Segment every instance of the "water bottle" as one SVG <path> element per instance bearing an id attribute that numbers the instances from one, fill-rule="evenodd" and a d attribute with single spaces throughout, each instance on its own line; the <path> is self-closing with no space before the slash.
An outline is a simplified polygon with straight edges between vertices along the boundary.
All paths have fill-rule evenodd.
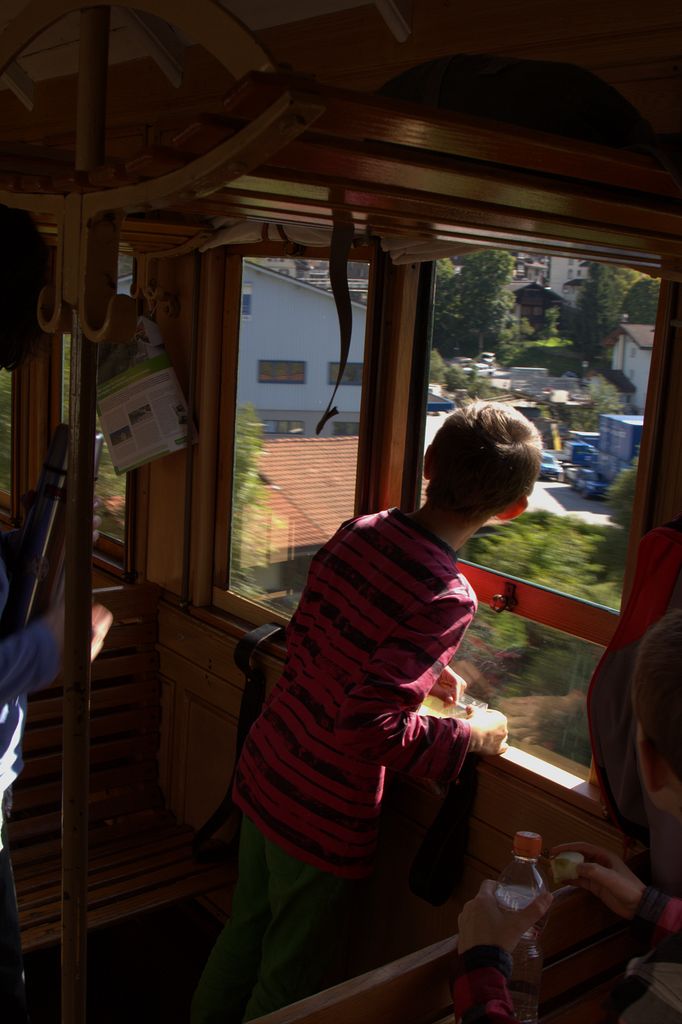
<path id="1" fill-rule="evenodd" d="M 496 890 L 496 898 L 499 906 L 510 911 L 518 911 L 529 905 L 547 886 L 537 866 L 542 846 L 541 836 L 532 832 L 519 831 L 515 835 L 513 845 L 514 858 L 501 873 Z M 538 1024 L 539 997 L 543 960 L 540 937 L 544 923 L 542 919 L 523 934 L 512 955 L 513 964 L 509 987 L 517 1020 L 521 1024 Z"/>

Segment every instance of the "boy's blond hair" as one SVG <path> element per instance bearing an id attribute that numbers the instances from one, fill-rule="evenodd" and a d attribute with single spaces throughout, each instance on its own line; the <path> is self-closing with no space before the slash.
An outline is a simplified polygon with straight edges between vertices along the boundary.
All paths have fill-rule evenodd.
<path id="1" fill-rule="evenodd" d="M 540 434 L 530 421 L 511 406 L 497 402 L 473 401 L 450 415 L 436 434 L 431 445 L 431 473 L 426 492 L 427 499 L 431 505 L 454 513 L 463 520 L 485 519 L 503 511 L 531 492 L 540 470 L 542 444 Z"/>
<path id="2" fill-rule="evenodd" d="M 632 695 L 634 712 L 645 736 L 682 782 L 682 610 L 676 609 L 669 611 L 647 631 L 640 645 L 633 676 Z"/>

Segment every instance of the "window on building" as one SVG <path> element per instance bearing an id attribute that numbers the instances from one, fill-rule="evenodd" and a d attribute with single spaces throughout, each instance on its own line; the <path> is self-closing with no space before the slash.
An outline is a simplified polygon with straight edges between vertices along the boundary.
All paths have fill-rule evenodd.
<path id="1" fill-rule="evenodd" d="M 521 406 L 540 431 L 549 457 L 529 501 L 529 510 L 513 522 L 488 524 L 459 552 L 464 571 L 479 594 L 480 609 L 458 654 L 459 670 L 471 680 L 470 692 L 509 715 L 511 743 L 586 778 L 591 763 L 584 695 L 594 667 L 613 630 L 621 600 L 643 417 L 622 415 L 621 395 L 603 373 L 611 367 L 611 350 L 595 329 L 593 316 L 582 316 L 580 306 L 550 340 L 541 328 L 529 335 L 505 313 L 504 288 L 491 287 L 490 318 L 485 330 L 456 312 L 438 306 L 438 289 L 434 314 L 433 346 L 446 361 L 455 353 L 475 356 L 481 346 L 495 350 L 500 367 L 536 367 L 540 370 L 475 381 L 467 389 L 471 397 L 491 398 Z M 611 266 L 598 269 L 621 298 L 641 274 Z M 488 606 L 495 593 L 519 602 L 513 612 L 494 613 Z M 425 417 L 425 446 L 429 443 L 446 414 Z M 508 267 L 510 281 L 514 260 L 509 252 L 489 253 L 486 258 Z M 485 260 L 481 262 L 480 286 L 485 284 Z M 515 379 L 514 392 L 508 390 L 508 379 Z M 584 288 L 591 288 L 589 267 Z"/>
<path id="2" fill-rule="evenodd" d="M 250 285 L 246 284 L 242 290 L 241 313 L 242 319 L 250 319 L 252 312 L 252 291 Z"/>
<path id="3" fill-rule="evenodd" d="M 271 359 L 258 361 L 258 383 L 305 384 L 305 361 Z"/>
<path id="4" fill-rule="evenodd" d="M 346 363 L 341 381 L 341 385 L 351 385 L 360 386 L 362 383 L 363 363 Z M 339 366 L 339 362 L 329 362 L 328 384 L 335 385 L 338 376 Z"/>
<path id="5" fill-rule="evenodd" d="M 266 434 L 287 435 L 291 434 L 298 435 L 303 435 L 305 430 L 304 420 L 273 419 L 265 419 L 262 423 L 263 432 Z"/>
<path id="6" fill-rule="evenodd" d="M 308 263 L 300 260 L 292 274 L 285 274 L 266 257 L 242 263 L 242 289 L 249 285 L 254 298 L 252 318 L 239 318 L 234 422 L 225 421 L 224 431 L 233 473 L 219 507 L 231 508 L 230 520 L 219 526 L 217 544 L 218 578 L 213 600 L 232 610 L 245 600 L 288 616 L 295 609 L 313 556 L 344 520 L 354 515 L 358 450 L 358 430 L 362 386 L 337 394 L 338 416 L 330 418 L 318 436 L 315 429 L 331 398 L 330 369 L 339 351 L 338 319 L 332 291 L 321 284 L 328 280 L 328 261 L 316 260 L 316 287 L 310 287 Z M 360 386 L 365 355 L 366 303 L 352 302 L 353 323 L 350 359 Z M 297 386 L 275 392 L 259 385 L 285 382 Z M 353 430 L 339 432 L 336 423 L 352 423 Z"/>
<path id="7" fill-rule="evenodd" d="M 359 430 L 359 421 L 342 421 L 332 420 L 332 430 L 333 436 L 353 436 L 358 434 Z"/>

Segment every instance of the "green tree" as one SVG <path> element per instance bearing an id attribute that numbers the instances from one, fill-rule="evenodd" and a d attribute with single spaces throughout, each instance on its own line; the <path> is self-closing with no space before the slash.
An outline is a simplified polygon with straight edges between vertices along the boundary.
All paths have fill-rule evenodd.
<path id="1" fill-rule="evenodd" d="M 432 348 L 430 358 L 429 383 L 443 384 L 445 380 L 446 369 L 446 365 L 442 357 L 437 349 Z"/>
<path id="2" fill-rule="evenodd" d="M 509 317 L 514 303 L 513 297 L 505 287 L 512 279 L 515 258 L 508 251 L 488 249 L 471 253 L 462 258 L 460 272 L 456 275 L 453 287 L 454 295 L 454 341 L 456 348 L 461 354 L 476 355 L 486 348 L 495 348 L 499 334 Z M 440 348 L 444 355 L 454 353 Z"/>
<path id="3" fill-rule="evenodd" d="M 462 257 L 459 268 L 455 268 L 451 260 L 441 260 L 437 263 L 433 329 L 433 344 L 445 358 L 455 355 L 476 355 L 488 346 L 494 346 L 513 306 L 513 297 L 504 287 L 512 278 L 514 260 L 510 253 L 500 250 L 482 250 Z"/>
<path id="4" fill-rule="evenodd" d="M 513 320 L 500 330 L 496 346 L 496 358 L 501 365 L 508 366 L 516 364 L 529 339 L 533 337 L 535 332 L 528 319 L 524 317 L 519 320 Z"/>
<path id="5" fill-rule="evenodd" d="M 601 356 L 601 345 L 605 337 L 621 320 L 625 295 L 638 278 L 637 272 L 624 268 L 595 263 L 590 264 L 587 280 L 581 289 L 574 326 L 574 336 L 576 344 L 584 358 L 595 358 Z"/>
<path id="6" fill-rule="evenodd" d="M 455 285 L 456 272 L 452 260 L 448 258 L 436 261 L 436 276 L 433 314 L 432 349 L 436 349 L 442 354 L 450 356 L 455 354 L 455 346 L 454 339 L 456 306 Z"/>
<path id="7" fill-rule="evenodd" d="M 630 530 L 637 475 L 637 459 L 630 467 L 620 472 L 609 488 L 608 499 L 612 509 L 612 520 L 627 532 Z"/>
<path id="8" fill-rule="evenodd" d="M 572 408 L 570 419 L 572 429 L 595 431 L 599 429 L 599 418 L 601 414 L 622 412 L 622 406 L 618 390 L 600 374 L 589 379 L 590 405 Z"/>
<path id="9" fill-rule="evenodd" d="M 467 389 L 469 385 L 469 377 L 460 366 L 454 366 L 446 367 L 444 382 L 447 390 L 452 391 Z"/>
<path id="10" fill-rule="evenodd" d="M 629 322 L 643 324 L 654 324 L 656 319 L 660 288 L 660 284 L 658 280 L 646 277 L 642 277 L 629 288 L 624 297 L 622 312 L 628 315 Z"/>
<path id="11" fill-rule="evenodd" d="M 559 336 L 559 323 L 561 315 L 561 311 L 559 306 L 550 306 L 545 311 L 543 327 L 539 333 L 539 337 L 543 339 L 549 339 Z"/>
<path id="12" fill-rule="evenodd" d="M 267 518 L 257 513 L 266 506 L 265 488 L 259 473 L 259 460 L 263 445 L 262 425 L 254 407 L 250 403 L 237 408 L 235 428 L 235 454 L 233 484 L 233 506 L 230 569 L 230 582 L 232 587 L 243 595 L 255 595 L 257 591 L 251 571 L 262 555 Z"/>

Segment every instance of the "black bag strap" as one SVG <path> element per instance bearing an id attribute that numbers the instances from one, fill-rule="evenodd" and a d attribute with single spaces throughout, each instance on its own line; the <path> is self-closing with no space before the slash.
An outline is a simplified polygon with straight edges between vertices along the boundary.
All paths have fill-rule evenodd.
<path id="1" fill-rule="evenodd" d="M 233 657 L 236 664 L 246 677 L 238 721 L 234 767 L 224 798 L 210 817 L 196 832 L 193 839 L 192 848 L 195 859 L 202 861 L 221 861 L 231 859 L 236 853 L 239 831 L 240 812 L 233 802 L 232 793 L 237 763 L 247 734 L 260 713 L 265 697 L 266 678 L 263 669 L 255 661 L 255 656 L 260 646 L 269 640 L 276 640 L 285 635 L 284 626 L 267 622 L 245 634 L 236 646 Z M 233 832 L 226 842 L 209 842 L 212 836 L 231 820 L 234 825 Z"/>
<path id="2" fill-rule="evenodd" d="M 316 426 L 316 434 L 319 435 L 328 420 L 338 414 L 338 409 L 332 404 L 344 375 L 350 350 L 352 330 L 352 307 L 347 275 L 348 256 L 354 236 L 354 226 L 352 220 L 335 219 L 332 232 L 329 267 L 330 282 L 338 316 L 340 335 L 340 356 L 336 382 L 326 410 Z"/>
<path id="3" fill-rule="evenodd" d="M 458 778 L 451 782 L 441 807 L 424 837 L 411 865 L 409 883 L 412 893 L 434 906 L 440 906 L 449 898 L 460 876 L 467 847 L 469 831 L 469 819 L 477 789 L 477 757 L 469 754 L 465 759 Z"/>

